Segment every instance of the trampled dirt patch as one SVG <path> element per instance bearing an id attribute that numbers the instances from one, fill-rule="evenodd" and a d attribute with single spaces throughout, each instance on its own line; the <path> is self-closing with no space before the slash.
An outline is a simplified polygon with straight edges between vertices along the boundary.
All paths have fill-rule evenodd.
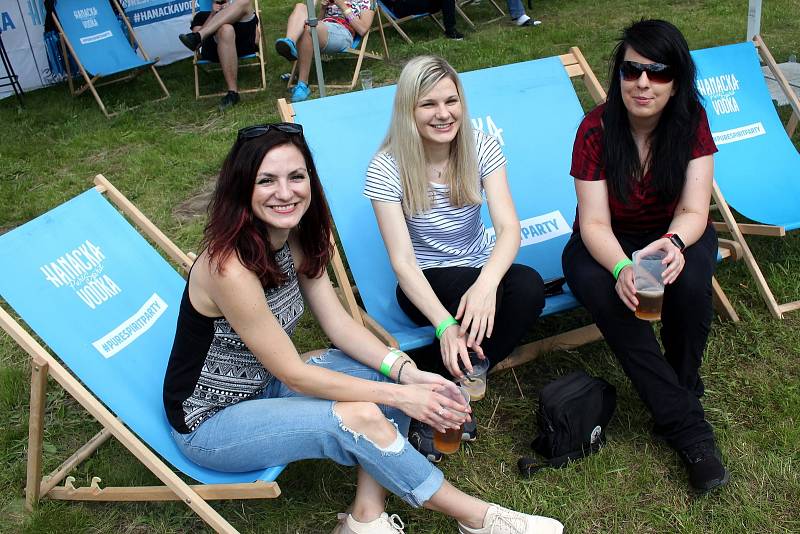
<path id="1" fill-rule="evenodd" d="M 184 223 L 193 221 L 200 218 L 204 218 L 207 214 L 207 208 L 213 194 L 218 175 L 214 175 L 206 180 L 201 188 L 191 196 L 182 202 L 173 209 L 173 215 L 177 221 Z"/>

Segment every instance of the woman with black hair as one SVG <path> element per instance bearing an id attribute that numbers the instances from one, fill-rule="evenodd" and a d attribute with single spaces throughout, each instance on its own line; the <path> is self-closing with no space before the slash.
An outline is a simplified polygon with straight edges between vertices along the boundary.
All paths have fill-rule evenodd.
<path id="1" fill-rule="evenodd" d="M 687 468 L 691 485 L 700 491 L 708 491 L 727 483 L 729 475 L 721 460 L 711 425 L 706 421 L 700 399 L 705 390 L 699 372 L 712 318 L 712 280 L 719 242 L 708 215 L 713 175 L 713 153 L 717 151 L 695 85 L 695 67 L 685 39 L 674 25 L 660 20 L 642 20 L 625 29 L 612 57 L 608 100 L 587 114 L 577 131 L 570 174 L 574 177 L 578 203 L 573 235 L 562 254 L 563 270 L 571 290 L 591 314 L 654 420 L 654 433 L 679 452 Z M 651 325 L 633 315 L 638 302 L 630 255 L 639 248 L 645 253 L 659 251 L 666 253 L 661 338 L 664 348 L 663 354 Z"/>
<path id="2" fill-rule="evenodd" d="M 469 409 L 453 384 L 439 375 L 419 370 L 405 353 L 388 348 L 344 311 L 327 275 L 332 221 L 317 172 L 300 125 L 280 122 L 243 128 L 224 162 L 210 207 L 202 251 L 192 267 L 180 305 L 175 338 L 164 381 L 163 393 L 165 409 L 178 448 L 194 463 L 223 472 L 251 471 L 304 459 L 328 458 L 342 465 L 359 465 L 355 498 L 348 513 L 341 514 L 335 534 L 403 534 L 403 521 L 383 511 L 388 490 L 414 507 L 423 506 L 455 518 L 461 534 L 560 534 L 564 527 L 554 519 L 517 512 L 469 496 L 448 483 L 441 472 L 405 440 L 411 416 L 440 430 L 460 427 Z M 304 363 L 290 338 L 307 304 L 334 347 L 317 353 Z"/>

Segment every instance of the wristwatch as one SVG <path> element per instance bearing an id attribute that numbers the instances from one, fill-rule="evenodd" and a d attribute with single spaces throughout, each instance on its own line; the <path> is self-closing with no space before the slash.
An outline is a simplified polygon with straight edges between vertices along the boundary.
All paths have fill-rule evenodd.
<path id="1" fill-rule="evenodd" d="M 662 236 L 662 238 L 667 238 L 682 252 L 686 247 L 686 246 L 680 237 L 675 233 L 667 233 Z"/>

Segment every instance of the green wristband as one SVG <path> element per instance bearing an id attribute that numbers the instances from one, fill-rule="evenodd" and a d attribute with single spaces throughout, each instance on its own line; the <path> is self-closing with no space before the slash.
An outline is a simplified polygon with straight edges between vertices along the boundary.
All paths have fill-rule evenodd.
<path id="1" fill-rule="evenodd" d="M 626 257 L 618 262 L 615 266 L 613 270 L 613 275 L 616 281 L 620 273 L 624 268 L 634 263 L 630 259 Z"/>
<path id="2" fill-rule="evenodd" d="M 453 316 L 449 316 L 443 320 L 436 328 L 436 339 L 440 339 L 446 329 L 452 325 L 459 324 L 457 320 Z"/>
<path id="3" fill-rule="evenodd" d="M 381 364 L 379 370 L 384 376 L 389 377 L 391 368 L 397 360 L 404 355 L 404 353 L 394 348 L 390 348 L 389 353 L 386 355 Z"/>

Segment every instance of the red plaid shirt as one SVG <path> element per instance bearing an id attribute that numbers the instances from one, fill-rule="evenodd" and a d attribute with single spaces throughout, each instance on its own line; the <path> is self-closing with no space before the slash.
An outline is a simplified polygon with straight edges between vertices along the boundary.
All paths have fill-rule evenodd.
<path id="1" fill-rule="evenodd" d="M 640 181 L 632 183 L 630 195 L 626 202 L 622 202 L 609 193 L 609 205 L 613 232 L 636 234 L 667 230 L 672 219 L 679 197 L 666 205 L 660 200 L 653 186 L 651 172 L 648 171 Z M 577 132 L 573 148 L 572 163 L 570 173 L 576 179 L 589 181 L 606 180 L 605 170 L 602 164 L 603 141 L 602 116 L 605 107 L 602 103 L 585 116 Z M 694 138 L 691 160 L 717 152 L 717 148 L 712 138 L 705 111 L 700 107 L 701 115 Z M 577 208 L 573 230 L 579 231 Z"/>

